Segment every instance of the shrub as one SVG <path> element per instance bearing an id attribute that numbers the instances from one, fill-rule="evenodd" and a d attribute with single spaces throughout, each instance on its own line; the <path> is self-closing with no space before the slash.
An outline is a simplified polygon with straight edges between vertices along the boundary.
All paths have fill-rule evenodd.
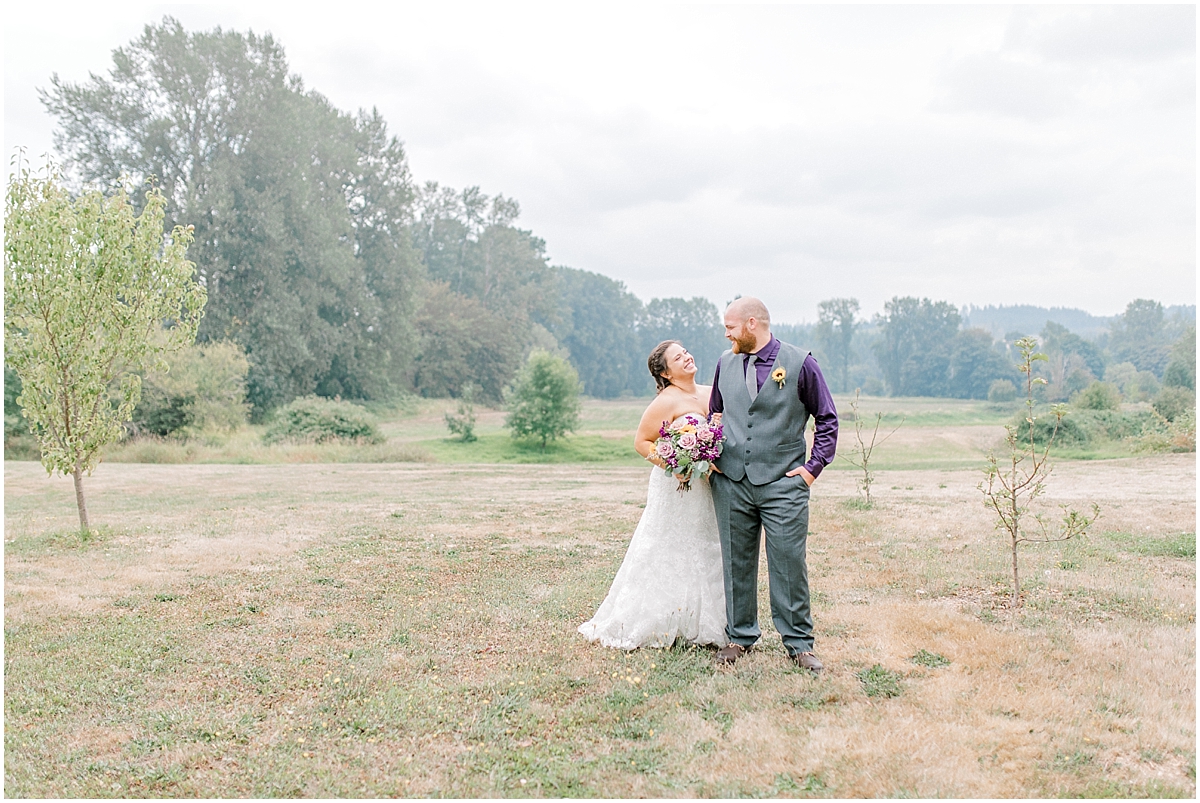
<path id="1" fill-rule="evenodd" d="M 264 436 L 264 443 L 295 442 L 321 443 L 336 440 L 349 440 L 374 444 L 381 443 L 385 440 L 375 425 L 373 417 L 360 406 L 347 401 L 326 399 L 315 395 L 297 399 L 277 411 L 273 421 Z"/>
<path id="2" fill-rule="evenodd" d="M 444 418 L 447 427 L 452 434 L 456 435 L 461 442 L 472 442 L 478 439 L 474 432 L 476 420 L 474 409 L 475 388 L 473 384 L 468 383 L 463 389 L 457 408 L 457 413 L 453 414 L 449 412 L 445 413 Z"/>
<path id="3" fill-rule="evenodd" d="M 514 437 L 532 437 L 540 439 L 542 446 L 574 429 L 578 424 L 580 410 L 578 377 L 576 371 L 566 360 L 542 350 L 534 350 L 505 395 L 509 411 L 505 426 L 511 429 Z"/>
<path id="4" fill-rule="evenodd" d="M 1059 422 L 1053 415 L 1042 415 L 1035 418 L 1034 431 L 1034 441 L 1040 447 L 1044 447 L 1053 435 L 1056 446 L 1062 447 L 1085 447 L 1091 439 L 1087 430 L 1081 422 L 1078 414 L 1065 415 Z M 1014 417 L 1011 425 L 1015 427 L 1027 428 L 1025 416 L 1023 412 Z M 1027 429 L 1022 436 L 1027 443 Z M 1057 435 L 1054 434 L 1057 425 Z"/>
<path id="5" fill-rule="evenodd" d="M 1168 421 L 1175 422 L 1188 414 L 1195 415 L 1196 407 L 1196 399 L 1195 392 L 1185 387 L 1179 386 L 1163 387 L 1153 401 L 1153 407 L 1156 412 Z"/>
<path id="6" fill-rule="evenodd" d="M 1079 409 L 1094 410 L 1119 410 L 1121 401 L 1120 392 L 1115 385 L 1106 382 L 1094 381 L 1083 390 L 1077 393 L 1071 400 L 1073 405 Z"/>
<path id="7" fill-rule="evenodd" d="M 145 432 L 153 435 L 190 437 L 206 432 L 227 432 L 235 430 L 245 424 L 247 417 L 246 386 L 249 364 L 243 349 L 235 343 L 223 341 L 188 346 L 170 358 L 169 369 L 153 371 L 144 376 L 142 398 L 133 414 L 132 425 L 135 433 Z"/>
<path id="8" fill-rule="evenodd" d="M 1017 389 L 1015 385 L 1012 381 L 1005 379 L 997 379 L 990 384 L 987 395 L 988 401 L 995 403 L 1003 403 L 1015 401 L 1017 394 Z"/>
<path id="9" fill-rule="evenodd" d="M 1139 437 L 1151 423 L 1153 416 L 1151 411 L 1145 409 L 1126 413 L 1115 410 L 1080 410 L 1072 414 L 1071 419 L 1087 433 L 1089 439 L 1102 440 L 1119 440 Z"/>

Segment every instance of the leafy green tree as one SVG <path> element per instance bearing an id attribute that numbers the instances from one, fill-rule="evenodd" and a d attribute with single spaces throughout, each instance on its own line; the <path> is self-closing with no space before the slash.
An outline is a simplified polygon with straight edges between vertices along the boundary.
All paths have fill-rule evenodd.
<path id="1" fill-rule="evenodd" d="M 315 393 L 361 398 L 385 397 L 404 382 L 411 352 L 411 323 L 423 271 L 408 238 L 414 196 L 404 151 L 377 113 L 343 114 L 289 73 L 283 50 L 271 37 L 220 30 L 191 33 L 170 17 L 115 53 L 108 77 L 93 75 L 87 84 L 70 84 L 55 77 L 41 99 L 60 124 L 55 139 L 84 181 L 110 182 L 123 174 L 157 177 L 176 217 L 196 223 L 193 256 L 211 301 L 199 334 L 201 340 L 234 340 L 246 350 L 250 363 L 248 393 L 256 417 L 294 397 Z"/>
<path id="2" fill-rule="evenodd" d="M 950 349 L 961 320 L 958 312 L 952 304 L 911 297 L 896 297 L 885 303 L 885 313 L 876 320 L 883 338 L 876 344 L 876 353 L 891 395 L 923 395 L 938 396 L 947 394 L 946 382 L 950 367 Z"/>
<path id="3" fill-rule="evenodd" d="M 1072 404 L 1081 409 L 1100 410 L 1119 410 L 1121 402 L 1120 392 L 1114 384 L 1099 381 L 1095 381 L 1090 385 L 1077 393 L 1072 399 Z"/>
<path id="4" fill-rule="evenodd" d="M 246 380 L 250 365 L 239 344 L 227 340 L 195 344 L 181 349 L 172 359 L 168 370 L 152 370 L 143 379 L 142 399 L 134 413 L 132 421 L 137 428 L 161 436 L 172 435 L 188 437 L 206 433 L 232 432 L 243 426 L 247 421 Z"/>
<path id="5" fill-rule="evenodd" d="M 424 302 L 417 315 L 418 351 L 413 363 L 413 388 L 426 397 L 460 397 L 469 384 L 478 388 L 481 399 L 499 405 L 505 387 L 520 368 L 528 333 L 475 299 L 454 292 L 444 283 L 431 283 L 427 288 Z"/>
<path id="6" fill-rule="evenodd" d="M 947 384 L 950 395 L 956 398 L 973 399 L 983 399 L 988 397 L 989 389 L 995 381 L 1015 378 L 1016 372 L 1005 356 L 996 348 L 989 331 L 977 328 L 956 332 L 952 343 L 949 363 Z"/>
<path id="7" fill-rule="evenodd" d="M 1170 335 L 1162 303 L 1145 299 L 1138 299 L 1129 303 L 1124 313 L 1110 325 L 1109 347 L 1115 362 L 1130 362 L 1140 371 L 1148 371 L 1160 378 L 1169 360 L 1170 348 Z"/>
<path id="8" fill-rule="evenodd" d="M 1011 381 L 1006 379 L 998 379 L 990 383 L 987 396 L 988 401 L 995 403 L 1007 403 L 1015 400 L 1017 391 L 1015 384 Z"/>
<path id="9" fill-rule="evenodd" d="M 553 329 L 557 321 L 557 296 L 556 277 L 546 263 L 544 241 L 513 225 L 520 214 L 519 203 L 500 195 L 489 197 L 474 186 L 459 192 L 428 181 L 416 194 L 417 217 L 412 226 L 412 239 L 422 256 L 432 280 L 445 283 L 455 294 L 474 299 L 511 322 L 515 328 L 526 330 L 531 321 Z"/>
<path id="10" fill-rule="evenodd" d="M 515 379 L 506 397 L 509 412 L 505 426 L 512 430 L 513 437 L 532 437 L 540 440 L 543 450 L 549 441 L 554 440 L 575 429 L 578 424 L 580 409 L 578 377 L 574 369 L 566 360 L 542 350 L 534 350 Z"/>
<path id="11" fill-rule="evenodd" d="M 1093 378 L 1103 378 L 1106 364 L 1103 352 L 1097 344 L 1070 331 L 1066 327 L 1052 321 L 1047 321 L 1041 333 L 1041 347 L 1048 356 L 1060 355 L 1076 355 Z"/>
<path id="12" fill-rule="evenodd" d="M 4 368 L 4 420 L 5 424 L 4 435 L 6 443 L 12 438 L 18 438 L 29 434 L 29 426 L 18 401 L 22 388 L 19 376 L 6 362 Z"/>
<path id="13" fill-rule="evenodd" d="M 138 216 L 123 189 L 108 197 L 95 190 L 73 199 L 52 173 L 40 179 L 23 170 L 11 179 L 5 203 L 5 359 L 20 378 L 22 390 L 18 400 L 40 445 L 45 468 L 73 476 L 81 529 L 90 532 L 82 478 L 95 467 L 101 448 L 118 437 L 139 401 L 142 371 L 161 365 L 161 355 L 193 342 L 206 300 L 205 289 L 194 280 L 195 265 L 185 258 L 192 231 L 177 225 L 164 240 L 163 223 L 166 200 L 157 189 L 148 193 Z"/>
<path id="14" fill-rule="evenodd" d="M 670 339 L 678 340 L 689 350 L 697 364 L 697 381 L 704 383 L 711 382 L 719 357 L 727 346 L 720 312 L 712 302 L 702 297 L 687 298 L 655 298 L 645 305 L 639 324 L 639 337 L 641 344 L 638 378 L 644 391 L 649 393 L 654 386 L 644 361 L 658 343 Z"/>
<path id="15" fill-rule="evenodd" d="M 854 298 L 834 298 L 819 303 L 816 333 L 818 342 L 824 355 L 840 380 L 838 389 L 843 392 L 849 391 L 849 369 L 853 355 L 852 347 L 855 331 L 858 325 L 856 318 L 859 311 L 859 301 Z"/>
<path id="16" fill-rule="evenodd" d="M 1170 359 L 1163 375 L 1163 386 L 1168 387 L 1177 387 L 1195 390 L 1196 359 L 1196 328 L 1193 323 L 1172 347 L 1170 354 Z"/>
<path id="17" fill-rule="evenodd" d="M 648 391 L 641 375 L 649 379 L 645 360 L 649 352 L 643 350 L 637 329 L 643 304 L 620 282 L 595 273 L 561 267 L 554 269 L 558 275 L 562 312 L 558 326 L 552 331 L 570 356 L 570 360 L 580 376 L 584 393 L 597 398 L 614 398 L 627 391 L 637 392 Z"/>

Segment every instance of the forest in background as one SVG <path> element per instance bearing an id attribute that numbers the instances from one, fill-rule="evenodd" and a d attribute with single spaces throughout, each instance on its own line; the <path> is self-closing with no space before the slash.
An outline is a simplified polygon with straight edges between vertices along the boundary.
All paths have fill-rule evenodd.
<path id="1" fill-rule="evenodd" d="M 195 243 L 189 252 L 209 296 L 196 347 L 180 357 L 172 376 L 150 376 L 136 422 L 152 434 L 201 429 L 204 422 L 229 423 L 229 409 L 261 421 L 280 406 L 307 394 L 381 403 L 403 396 L 458 397 L 470 385 L 486 403 L 496 404 L 530 351 L 538 347 L 565 356 L 577 370 L 584 394 L 603 399 L 654 392 L 644 358 L 661 339 L 679 339 L 691 350 L 705 379 L 726 346 L 718 306 L 703 298 L 637 298 L 620 282 L 594 272 L 548 263 L 545 241 L 518 225 L 521 209 L 515 199 L 413 180 L 402 144 L 376 110 L 344 113 L 289 71 L 282 46 L 270 36 L 223 30 L 189 32 L 169 16 L 114 53 L 109 73 L 76 85 L 53 77 L 41 100 L 58 122 L 56 141 L 70 178 L 81 186 L 156 182 L 170 201 L 166 225 L 194 225 Z M 1194 390 L 1195 309 L 1135 299 L 1122 315 L 1105 320 L 1077 310 L 1031 306 L 960 308 L 946 301 L 896 296 L 873 316 L 848 297 L 823 300 L 815 324 L 774 324 L 779 337 L 813 351 L 834 391 L 979 399 L 1006 395 L 1019 379 L 1010 349 L 1020 335 L 1037 335 L 1051 359 L 1042 365 L 1046 400 L 1067 400 L 1102 382 L 1126 401 L 1150 400 L 1164 384 Z M 17 384 L 6 369 L 6 429 Z"/>

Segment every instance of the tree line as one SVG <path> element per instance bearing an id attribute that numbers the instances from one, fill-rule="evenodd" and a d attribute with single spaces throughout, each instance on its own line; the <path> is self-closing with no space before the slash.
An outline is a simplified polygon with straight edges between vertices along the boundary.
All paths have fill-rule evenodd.
<path id="1" fill-rule="evenodd" d="M 166 199 L 165 227 L 193 226 L 190 252 L 209 301 L 197 337 L 199 349 L 241 369 L 251 417 L 258 419 L 293 399 L 313 394 L 365 401 L 389 399 L 403 393 L 459 398 L 468 387 L 484 402 L 497 403 L 531 350 L 554 352 L 570 360 L 587 395 L 604 398 L 653 393 L 644 358 L 661 339 L 680 339 L 695 356 L 703 377 L 710 377 L 725 343 L 718 307 L 704 298 L 659 298 L 643 303 L 620 282 L 596 273 L 549 264 L 543 240 L 518 225 L 520 206 L 510 197 L 413 181 L 403 146 L 376 110 L 344 113 L 289 71 L 283 48 L 272 36 L 221 30 L 190 32 L 168 16 L 113 54 L 112 69 L 77 85 L 53 77 L 41 100 L 57 120 L 56 145 L 81 184 L 113 188 L 151 180 Z M 985 398 L 997 383 L 1017 379 L 1013 353 L 985 330 L 966 328 L 957 309 L 946 301 L 895 297 L 868 320 L 853 297 L 823 300 L 815 325 L 774 326 L 782 338 L 814 351 L 835 391 Z M 1135 390 L 1163 380 L 1186 323 L 1166 318 L 1156 301 L 1135 301 L 1100 344 L 1050 324 L 1039 334 L 1051 354 L 1049 389 L 1067 395 L 1110 374 Z"/>

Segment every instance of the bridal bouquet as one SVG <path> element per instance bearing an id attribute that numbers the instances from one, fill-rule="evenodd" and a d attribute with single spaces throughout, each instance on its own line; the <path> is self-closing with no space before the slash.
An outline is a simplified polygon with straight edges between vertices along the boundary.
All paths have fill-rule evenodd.
<path id="1" fill-rule="evenodd" d="M 703 476 L 710 471 L 714 460 L 721 455 L 723 447 L 723 431 L 719 417 L 714 416 L 707 420 L 698 415 L 688 414 L 674 424 L 665 423 L 660 429 L 660 435 L 655 444 L 655 453 L 666 462 L 664 470 L 669 474 L 682 479 L 680 491 L 690 490 L 691 478 L 696 475 Z"/>

